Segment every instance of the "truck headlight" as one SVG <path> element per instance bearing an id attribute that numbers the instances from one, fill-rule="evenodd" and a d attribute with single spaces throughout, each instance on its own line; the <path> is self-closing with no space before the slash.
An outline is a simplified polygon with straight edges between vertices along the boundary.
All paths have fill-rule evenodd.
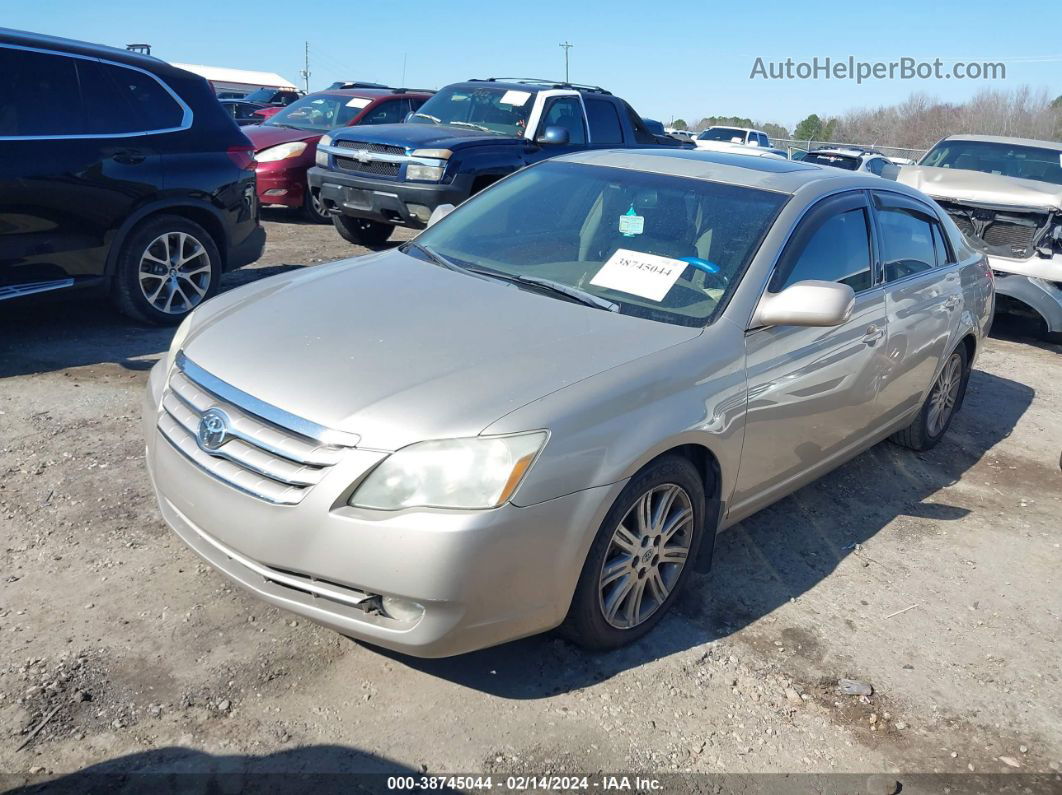
<path id="1" fill-rule="evenodd" d="M 374 469 L 356 490 L 348 502 L 352 506 L 383 510 L 396 510 L 412 507 L 429 507 L 463 509 L 486 509 L 500 506 L 511 497 L 531 467 L 548 438 L 546 430 L 512 435 L 429 441 L 413 444 L 394 453 Z"/>
<path id="2" fill-rule="evenodd" d="M 442 179 L 445 168 L 444 166 L 431 166 L 416 164 L 409 164 L 406 170 L 406 180 L 429 181 L 436 182 Z"/>
<path id="3" fill-rule="evenodd" d="M 320 145 L 315 153 L 315 163 L 317 166 L 327 168 L 328 166 L 328 153 L 321 150 Z"/>
<path id="4" fill-rule="evenodd" d="M 303 153 L 307 146 L 306 142 L 299 141 L 286 143 L 267 148 L 256 153 L 254 157 L 257 162 L 273 162 L 285 159 L 297 157 Z"/>

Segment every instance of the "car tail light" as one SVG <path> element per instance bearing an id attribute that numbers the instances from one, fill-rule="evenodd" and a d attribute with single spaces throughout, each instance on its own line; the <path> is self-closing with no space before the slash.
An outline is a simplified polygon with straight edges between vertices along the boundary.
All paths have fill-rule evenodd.
<path id="1" fill-rule="evenodd" d="M 252 171 L 255 169 L 254 148 L 250 143 L 244 145 L 229 147 L 227 151 L 228 156 L 239 169 Z"/>

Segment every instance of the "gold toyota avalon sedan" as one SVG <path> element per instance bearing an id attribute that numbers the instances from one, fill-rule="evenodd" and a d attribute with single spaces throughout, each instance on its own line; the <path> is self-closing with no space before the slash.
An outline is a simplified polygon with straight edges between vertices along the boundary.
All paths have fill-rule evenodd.
<path id="1" fill-rule="evenodd" d="M 549 159 L 504 179 L 449 213 L 438 207 L 427 230 L 395 249 L 264 279 L 206 301 L 180 326 L 169 352 L 152 370 L 144 410 L 147 462 L 162 514 L 174 531 L 210 564 L 260 598 L 355 638 L 418 656 L 452 655 L 556 628 L 589 648 L 610 648 L 638 639 L 664 617 L 698 561 L 708 562 L 717 533 L 886 439 L 919 451 L 938 443 L 958 410 L 993 311 L 993 281 L 985 256 L 971 248 L 947 214 L 917 190 L 875 176 L 779 159 L 710 152 L 601 150 Z"/>

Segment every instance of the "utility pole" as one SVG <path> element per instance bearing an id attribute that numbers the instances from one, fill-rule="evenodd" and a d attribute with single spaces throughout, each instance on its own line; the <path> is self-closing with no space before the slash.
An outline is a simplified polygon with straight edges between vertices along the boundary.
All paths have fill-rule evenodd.
<path id="1" fill-rule="evenodd" d="M 309 44 L 307 40 L 305 43 L 304 60 L 304 69 L 300 72 L 304 82 L 304 92 L 309 94 L 309 79 L 310 75 L 309 64 Z"/>
<path id="2" fill-rule="evenodd" d="M 558 45 L 564 49 L 565 67 L 565 82 L 569 83 L 569 51 L 574 45 L 567 41 Z"/>

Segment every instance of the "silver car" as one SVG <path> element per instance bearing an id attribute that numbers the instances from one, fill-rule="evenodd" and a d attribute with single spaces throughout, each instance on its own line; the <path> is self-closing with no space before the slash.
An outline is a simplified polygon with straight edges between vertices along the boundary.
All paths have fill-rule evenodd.
<path id="1" fill-rule="evenodd" d="M 177 534 L 212 565 L 264 600 L 370 643 L 420 656 L 448 656 L 558 627 L 588 648 L 610 648 L 638 638 L 660 621 L 695 567 L 709 561 L 716 534 L 888 437 L 919 451 L 933 446 L 949 428 L 990 320 L 993 302 L 991 271 L 945 213 L 916 190 L 864 174 L 790 161 L 690 151 L 599 151 L 551 159 L 499 181 L 397 249 L 266 279 L 218 296 L 194 310 L 150 375 L 144 415 L 147 460 L 162 514 Z"/>

